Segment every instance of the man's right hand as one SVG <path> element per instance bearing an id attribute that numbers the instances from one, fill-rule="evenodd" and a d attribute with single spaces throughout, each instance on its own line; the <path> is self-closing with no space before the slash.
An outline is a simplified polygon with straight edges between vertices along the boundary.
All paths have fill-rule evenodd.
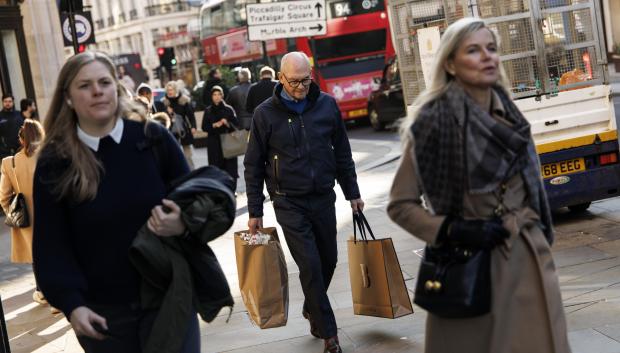
<path id="1" fill-rule="evenodd" d="M 256 234 L 256 233 L 259 228 L 263 228 L 263 224 L 262 217 L 257 217 L 259 218 L 249 218 L 248 225 L 250 234 Z"/>
<path id="2" fill-rule="evenodd" d="M 77 336 L 87 336 L 101 341 L 107 337 L 95 328 L 96 326 L 106 331 L 108 330 L 106 319 L 91 310 L 85 306 L 80 306 L 73 310 L 70 315 L 70 322 L 74 331 Z"/>

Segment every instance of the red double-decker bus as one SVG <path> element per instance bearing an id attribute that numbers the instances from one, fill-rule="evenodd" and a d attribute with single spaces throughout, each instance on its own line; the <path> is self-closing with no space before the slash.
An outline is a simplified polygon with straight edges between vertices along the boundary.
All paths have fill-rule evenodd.
<path id="1" fill-rule="evenodd" d="M 390 38 L 388 18 L 384 0 L 326 0 L 327 22 L 327 34 L 322 36 L 271 40 L 266 42 L 267 53 L 272 63 L 277 64 L 284 53 L 294 50 L 303 51 L 310 57 L 314 67 L 315 77 L 322 89 L 335 97 L 340 107 L 344 120 L 367 117 L 367 99 L 374 88 L 378 87 L 383 68 L 386 62 L 394 56 L 394 49 Z M 245 4 L 259 2 L 254 0 L 212 0 L 203 5 L 200 13 L 201 21 L 201 36 L 204 52 L 204 60 L 209 64 L 256 67 L 262 65 L 263 52 L 261 42 L 249 42 L 247 34 Z"/>

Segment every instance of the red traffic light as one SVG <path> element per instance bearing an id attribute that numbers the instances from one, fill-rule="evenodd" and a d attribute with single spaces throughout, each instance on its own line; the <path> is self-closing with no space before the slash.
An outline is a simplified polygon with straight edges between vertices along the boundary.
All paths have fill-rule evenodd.
<path id="1" fill-rule="evenodd" d="M 157 51 L 158 55 L 160 56 L 164 55 L 165 51 L 165 49 L 163 48 L 158 48 Z"/>

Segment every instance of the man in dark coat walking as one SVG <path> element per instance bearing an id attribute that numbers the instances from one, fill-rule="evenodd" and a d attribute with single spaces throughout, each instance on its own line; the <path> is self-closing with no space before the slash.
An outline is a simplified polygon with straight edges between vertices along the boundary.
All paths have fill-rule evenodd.
<path id="1" fill-rule="evenodd" d="M 13 155 L 17 152 L 20 147 L 18 136 L 19 130 L 23 124 L 24 120 L 19 112 L 14 109 L 14 97 L 9 94 L 4 94 L 2 97 L 2 110 L 0 110 L 0 159 Z"/>
<path id="2" fill-rule="evenodd" d="M 278 222 L 281 226 L 291 253 L 300 271 L 299 275 L 305 297 L 302 315 L 310 321 L 310 331 L 313 336 L 324 339 L 325 351 L 331 353 L 340 353 L 335 317 L 326 293 L 332 278 L 337 262 L 336 194 L 333 189 L 337 180 L 353 211 L 362 211 L 364 204 L 360 196 L 352 153 L 340 111 L 334 98 L 322 92 L 312 80 L 311 66 L 308 58 L 303 52 L 293 52 L 285 55 L 282 59 L 278 83 L 272 96 L 255 110 L 249 142 L 244 162 L 249 218 L 248 226 L 252 234 L 262 227 L 263 205 L 263 184 L 267 186 Z"/>
<path id="3" fill-rule="evenodd" d="M 225 99 L 228 95 L 229 90 L 222 80 L 222 76 L 221 71 L 217 68 L 214 67 L 209 70 L 208 74 L 208 78 L 205 84 L 202 95 L 203 101 L 205 108 L 213 104 L 211 96 L 211 91 L 214 86 L 218 86 L 221 87 L 224 93 L 224 97 Z"/>
<path id="4" fill-rule="evenodd" d="M 249 114 L 253 114 L 257 106 L 267 99 L 272 96 L 275 87 L 277 83 L 274 79 L 274 70 L 267 66 L 264 66 L 260 71 L 260 75 L 261 79 L 257 82 L 252 85 L 249 90 L 247 95 L 246 104 L 246 110 Z"/>
<path id="5" fill-rule="evenodd" d="M 240 122 L 241 128 L 248 130 L 250 129 L 252 114 L 246 110 L 246 100 L 251 84 L 251 74 L 250 70 L 246 68 L 243 68 L 239 71 L 238 76 L 239 84 L 231 88 L 231 89 L 226 100 L 229 105 L 232 106 Z"/>

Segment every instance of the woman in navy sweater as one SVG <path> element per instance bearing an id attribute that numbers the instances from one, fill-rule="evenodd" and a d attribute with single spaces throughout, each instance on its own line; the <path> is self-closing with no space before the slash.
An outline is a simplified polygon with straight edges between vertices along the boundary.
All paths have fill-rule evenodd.
<path id="1" fill-rule="evenodd" d="M 109 58 L 102 53 L 86 52 L 69 58 L 60 72 L 53 99 L 45 122 L 46 134 L 34 178 L 34 211 L 35 215 L 33 252 L 36 278 L 50 304 L 60 309 L 69 320 L 83 348 L 88 352 L 141 352 L 141 340 L 147 337 L 157 311 L 142 310 L 139 304 L 139 275 L 130 264 L 128 250 L 140 227 L 146 223 L 155 234 L 163 237 L 183 234 L 185 230 L 178 205 L 164 198 L 167 184 L 172 180 L 187 173 L 189 169 L 182 152 L 171 135 L 161 128 L 167 159 L 161 169 L 151 148 L 146 148 L 145 123 L 126 119 L 133 108 L 118 82 L 114 66 Z M 183 352 L 199 352 L 200 341 L 197 320 L 194 316 L 185 340 Z M 164 213 L 163 205 L 171 210 Z"/>

